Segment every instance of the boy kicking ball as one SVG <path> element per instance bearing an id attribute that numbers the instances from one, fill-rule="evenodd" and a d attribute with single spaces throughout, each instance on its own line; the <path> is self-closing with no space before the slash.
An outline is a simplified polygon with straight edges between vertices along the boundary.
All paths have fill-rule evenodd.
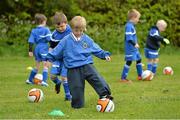
<path id="1" fill-rule="evenodd" d="M 111 95 L 111 91 L 108 84 L 106 82 L 102 76 L 98 73 L 93 64 L 93 61 L 92 54 L 99 58 L 109 61 L 111 60 L 109 52 L 102 49 L 87 35 L 83 32 L 86 30 L 86 21 L 84 17 L 80 16 L 75 16 L 71 21 L 71 23 L 72 33 L 71 33 L 62 39 L 62 40 L 52 51 L 48 53 L 47 58 L 50 61 L 54 61 L 58 59 L 63 59 L 65 66 L 68 70 L 67 76 L 71 95 L 72 95 L 72 99 L 71 104 L 72 108 L 76 108 L 76 109 L 84 107 L 84 99 L 85 80 L 89 81 L 88 82 L 94 89 L 99 96 L 99 98 L 105 98 L 114 99 Z"/>
<path id="2" fill-rule="evenodd" d="M 156 26 L 152 26 L 147 37 L 145 50 L 145 56 L 147 59 L 147 69 L 151 71 L 155 76 L 159 60 L 159 54 L 160 44 L 162 43 L 166 44 L 170 44 L 169 40 L 161 36 L 160 33 L 161 32 L 165 31 L 166 27 L 167 27 L 167 23 L 163 20 L 158 20 L 156 24 Z"/>

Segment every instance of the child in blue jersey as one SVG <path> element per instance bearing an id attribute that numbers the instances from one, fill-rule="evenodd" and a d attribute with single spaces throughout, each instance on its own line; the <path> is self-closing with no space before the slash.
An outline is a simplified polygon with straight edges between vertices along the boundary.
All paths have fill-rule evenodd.
<path id="1" fill-rule="evenodd" d="M 136 24 L 138 23 L 140 17 L 140 13 L 135 9 L 133 9 L 128 12 L 128 21 L 125 26 L 125 49 L 124 47 L 125 51 L 125 58 L 126 64 L 124 66 L 121 76 L 121 82 L 124 83 L 131 83 L 132 81 L 127 79 L 128 71 L 129 73 L 130 66 L 132 63 L 132 61 L 136 61 L 136 67 L 138 76 L 138 80 L 141 80 L 142 79 L 141 74 L 142 76 L 142 69 L 141 56 L 138 49 L 139 47 L 136 34 L 135 25 Z"/>
<path id="2" fill-rule="evenodd" d="M 34 84 L 33 80 L 35 76 L 38 72 L 40 69 L 40 63 L 43 62 L 43 71 L 42 73 L 43 77 L 43 81 L 41 83 L 42 86 L 48 86 L 47 82 L 48 76 L 48 64 L 46 60 L 46 56 L 48 52 L 49 47 L 48 44 L 49 40 L 50 42 L 51 37 L 51 33 L 48 27 L 46 27 L 46 23 L 47 19 L 45 15 L 39 13 L 35 15 L 35 21 L 38 26 L 36 28 L 32 29 L 30 36 L 28 40 L 29 44 L 29 56 L 32 57 L 33 55 L 35 56 L 36 66 L 31 72 L 29 76 L 28 80 L 26 80 L 26 83 L 29 84 Z M 35 45 L 34 54 L 32 48 L 33 46 L 34 43 Z"/>
<path id="3" fill-rule="evenodd" d="M 50 73 L 51 75 L 50 74 L 51 79 L 55 84 L 55 88 L 57 95 L 60 91 L 60 86 L 62 82 L 63 84 L 65 95 L 65 100 L 71 100 L 71 97 L 68 85 L 67 76 L 67 69 L 64 67 L 63 60 L 57 60 L 52 63 L 52 65 Z M 50 48 L 51 50 L 57 46 L 57 45 L 61 40 L 62 39 L 71 32 L 71 28 L 70 27 L 67 23 L 67 18 L 64 13 L 60 12 L 56 12 L 53 19 L 54 19 L 54 23 L 56 28 L 53 32 L 52 35 L 52 40 L 50 42 Z M 61 80 L 57 77 L 60 75 L 61 76 Z"/>
<path id="4" fill-rule="evenodd" d="M 83 33 L 86 29 L 86 21 L 84 17 L 80 16 L 75 16 L 71 21 L 71 23 L 72 33 L 71 33 L 62 39 L 60 43 L 50 52 L 48 53 L 47 58 L 50 61 L 54 61 L 58 59 L 63 59 L 65 66 L 68 70 L 67 77 L 70 90 L 72 97 L 71 106 L 74 108 L 82 108 L 84 105 L 84 98 L 85 80 L 87 80 L 89 84 L 93 87 L 101 99 L 102 98 L 106 98 L 113 99 L 112 95 L 111 97 L 111 92 L 109 87 L 105 80 L 103 78 L 97 71 L 93 65 L 93 59 L 91 54 L 95 55 L 95 56 L 105 60 L 110 61 L 111 60 L 110 55 L 111 54 L 107 51 L 102 50 L 90 37 L 84 33 Z"/>
<path id="5" fill-rule="evenodd" d="M 156 26 L 152 26 L 147 37 L 145 49 L 145 56 L 147 59 L 148 64 L 147 65 L 147 69 L 153 72 L 153 74 L 155 74 L 157 69 L 159 58 L 158 60 L 160 45 L 161 43 L 168 44 L 170 43 L 168 39 L 164 38 L 160 35 L 160 32 L 166 31 L 165 30 L 167 26 L 167 23 L 163 20 L 158 20 L 156 24 Z"/>

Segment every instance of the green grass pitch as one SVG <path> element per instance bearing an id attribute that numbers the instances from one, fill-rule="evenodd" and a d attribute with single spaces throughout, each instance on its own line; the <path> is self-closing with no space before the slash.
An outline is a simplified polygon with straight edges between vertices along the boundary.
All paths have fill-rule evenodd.
<path id="1" fill-rule="evenodd" d="M 101 60 L 97 58 L 94 59 L 96 67 L 100 73 L 106 80 L 109 84 L 112 90 L 112 94 L 114 98 L 115 107 L 115 111 L 111 113 L 100 113 L 96 111 L 96 104 L 98 99 L 97 95 L 90 85 L 86 81 L 85 96 L 85 107 L 81 109 L 72 109 L 69 102 L 64 101 L 64 94 L 63 87 L 61 87 L 61 94 L 55 94 L 54 88 L 54 84 L 48 78 L 49 87 L 46 87 L 34 85 L 29 85 L 25 84 L 25 80 L 27 79 L 29 72 L 26 68 L 34 64 L 34 59 L 26 57 L 0 57 L 0 67 L 1 65 L 0 74 L 0 119 L 125 119 L 123 118 L 130 119 L 180 119 L 180 59 L 179 54 L 173 55 L 160 55 L 160 60 L 156 76 L 154 77 L 152 81 L 136 81 L 137 75 L 135 67 L 135 61 L 131 66 L 128 78 L 134 82 L 131 84 L 123 84 L 119 82 L 122 70 L 124 63 L 124 56 L 120 55 L 112 56 L 112 61 L 108 62 Z M 45 98 L 43 102 L 39 103 L 29 103 L 27 97 L 27 92 L 32 88 L 39 88 L 43 90 Z M 163 75 L 162 71 L 165 66 L 171 66 L 174 71 L 174 75 L 171 76 Z M 47 114 L 54 109 L 58 109 L 62 111 L 66 115 L 64 116 L 54 117 Z M 143 63 L 145 64 L 144 69 L 146 69 L 146 61 L 143 57 Z"/>

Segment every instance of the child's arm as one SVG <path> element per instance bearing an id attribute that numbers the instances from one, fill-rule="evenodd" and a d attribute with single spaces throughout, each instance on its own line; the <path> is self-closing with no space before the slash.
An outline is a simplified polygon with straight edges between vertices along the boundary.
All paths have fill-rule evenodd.
<path id="1" fill-rule="evenodd" d="M 107 56 L 105 57 L 106 61 L 111 61 L 111 57 L 109 56 Z"/>
<path id="2" fill-rule="evenodd" d="M 150 37 L 153 39 L 151 40 L 160 41 L 166 44 L 170 44 L 169 40 L 159 35 L 158 31 L 154 29 L 151 29 L 150 33 Z"/>
<path id="3" fill-rule="evenodd" d="M 93 42 L 92 49 L 92 54 L 93 54 L 97 57 L 103 59 L 107 59 L 105 60 L 110 61 L 110 57 L 108 57 L 112 54 L 110 52 L 102 50 L 99 46 L 98 44 L 97 46 L 97 44 Z"/>
<path id="4" fill-rule="evenodd" d="M 33 43 L 29 43 L 29 56 L 32 57 L 33 55 Z"/>
<path id="5" fill-rule="evenodd" d="M 131 40 L 127 41 L 135 47 L 135 48 L 139 48 L 139 44 L 137 43 L 135 43 Z"/>
<path id="6" fill-rule="evenodd" d="M 56 47 L 59 41 L 59 39 L 57 42 L 53 40 L 52 39 L 49 43 L 50 45 L 51 50 L 52 49 Z"/>
<path id="7" fill-rule="evenodd" d="M 47 60 L 51 62 L 55 61 L 59 59 L 62 59 L 63 55 L 63 51 L 65 44 L 65 40 L 63 40 L 60 42 L 59 43 L 54 49 L 51 50 L 53 51 L 48 52 L 47 56 L 46 57 Z"/>
<path id="8" fill-rule="evenodd" d="M 168 39 L 164 38 L 163 41 L 165 44 L 170 44 L 170 41 Z"/>

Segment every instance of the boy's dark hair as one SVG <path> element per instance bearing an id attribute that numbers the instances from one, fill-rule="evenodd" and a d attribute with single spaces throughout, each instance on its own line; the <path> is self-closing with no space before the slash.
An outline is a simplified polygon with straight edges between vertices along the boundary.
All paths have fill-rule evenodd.
<path id="1" fill-rule="evenodd" d="M 44 22 L 42 21 L 47 21 L 47 19 L 45 15 L 44 14 L 36 13 L 35 16 L 35 23 L 38 24 L 42 24 Z"/>
<path id="2" fill-rule="evenodd" d="M 53 18 L 53 23 L 56 24 L 63 23 L 67 23 L 67 19 L 66 15 L 62 12 L 56 12 Z"/>

